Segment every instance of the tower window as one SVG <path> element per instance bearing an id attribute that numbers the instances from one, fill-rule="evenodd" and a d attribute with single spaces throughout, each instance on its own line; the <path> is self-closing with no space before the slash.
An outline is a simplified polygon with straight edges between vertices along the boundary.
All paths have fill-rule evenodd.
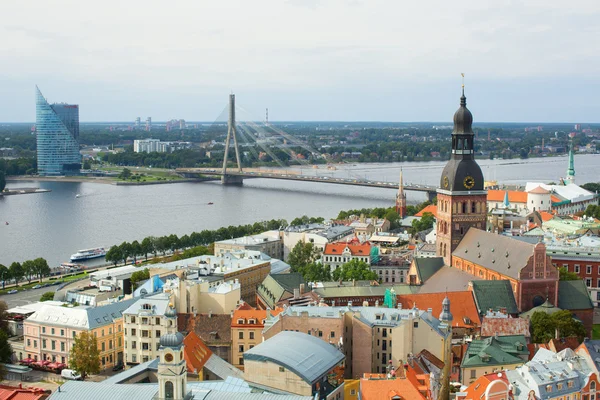
<path id="1" fill-rule="evenodd" d="M 472 208 L 471 212 L 474 213 L 476 212 L 476 203 L 474 202 L 472 203 L 471 204 L 471 210 Z"/>

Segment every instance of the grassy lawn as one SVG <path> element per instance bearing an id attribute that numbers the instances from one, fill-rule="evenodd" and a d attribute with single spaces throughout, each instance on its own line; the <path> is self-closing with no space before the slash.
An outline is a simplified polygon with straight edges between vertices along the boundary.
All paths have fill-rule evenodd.
<path id="1" fill-rule="evenodd" d="M 600 339 L 600 324 L 594 324 L 593 327 L 592 334 L 592 338 L 593 340 L 598 339 Z"/>
<path id="2" fill-rule="evenodd" d="M 57 277 L 57 279 L 47 280 L 49 279 L 45 278 L 43 283 L 52 283 L 59 282 L 61 283 L 73 281 L 87 276 L 87 273 L 83 272 L 78 274 L 73 275 L 62 278 Z M 30 283 L 24 283 L 20 282 L 18 287 L 8 287 L 3 290 L 0 290 L 0 295 L 6 294 L 10 290 L 17 289 L 18 291 L 22 291 L 28 289 L 30 289 L 36 285 L 41 283 L 34 281 Z"/>

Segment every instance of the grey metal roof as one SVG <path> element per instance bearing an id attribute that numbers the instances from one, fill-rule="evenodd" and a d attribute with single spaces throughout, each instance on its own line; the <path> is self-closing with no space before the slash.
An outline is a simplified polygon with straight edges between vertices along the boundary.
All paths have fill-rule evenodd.
<path id="1" fill-rule="evenodd" d="M 386 289 L 390 289 L 393 288 L 397 294 L 411 294 L 418 291 L 418 288 L 403 284 L 404 285 L 384 286 L 380 285 L 370 286 L 344 286 L 338 287 L 334 286 L 313 288 L 313 291 L 318 294 L 321 298 L 340 297 L 367 296 L 384 296 Z"/>
<path id="2" fill-rule="evenodd" d="M 452 255 L 461 258 L 512 278 L 519 279 L 519 274 L 522 268 L 526 266 L 530 257 L 532 257 L 535 245 L 518 240 L 509 237 L 488 232 L 474 228 L 470 228 Z"/>
<path id="3" fill-rule="evenodd" d="M 344 359 L 344 355 L 333 346 L 319 339 L 307 334 L 298 332 L 283 331 L 264 342 L 245 352 L 244 355 L 244 360 L 270 361 L 290 370 L 300 377 L 309 384 L 313 383 L 333 368 Z"/>
<path id="4" fill-rule="evenodd" d="M 573 280 L 571 281 L 559 281 L 558 303 L 558 307 L 562 309 L 571 310 L 592 309 L 593 305 L 590 298 L 584 280 Z"/>
<path id="5" fill-rule="evenodd" d="M 49 400 L 119 400 L 146 399 L 150 400 L 158 393 L 158 387 L 154 384 L 110 384 L 85 381 L 69 381 L 60 386 L 60 391 L 56 390 L 50 395 Z"/>
<path id="6" fill-rule="evenodd" d="M 114 320 L 122 317 L 122 312 L 134 303 L 137 299 L 130 299 L 124 301 L 113 303 L 107 305 L 94 307 L 83 306 L 75 307 L 65 307 L 54 305 L 45 305 L 31 315 L 27 320 L 40 323 L 46 325 L 54 325 L 62 327 L 71 327 L 75 329 L 84 330 L 94 329 L 105 325 L 112 324 Z"/>
<path id="7" fill-rule="evenodd" d="M 144 373 L 149 370 L 156 372 L 158 369 L 158 365 L 159 359 L 155 358 L 151 360 L 144 363 L 139 364 L 133 367 L 123 371 L 106 379 L 101 383 L 110 384 L 117 384 L 128 381 L 135 376 L 139 374 Z"/>
<path id="8" fill-rule="evenodd" d="M 207 370 L 218 377 L 222 379 L 226 379 L 230 377 L 239 378 L 243 378 L 243 373 L 239 369 L 228 363 L 226 361 L 214 354 L 212 354 L 207 361 L 204 366 Z"/>

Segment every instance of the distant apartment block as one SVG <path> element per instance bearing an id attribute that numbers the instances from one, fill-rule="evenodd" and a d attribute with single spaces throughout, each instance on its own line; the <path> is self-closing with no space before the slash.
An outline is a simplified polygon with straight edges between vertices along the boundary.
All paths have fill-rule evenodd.
<path id="1" fill-rule="evenodd" d="M 270 231 L 261 234 L 230 239 L 219 241 L 214 243 L 214 255 L 222 255 L 228 252 L 239 250 L 253 250 L 262 252 L 273 258 L 279 259 L 283 259 L 284 255 L 284 248 L 282 239 L 277 231 Z"/>
<path id="2" fill-rule="evenodd" d="M 135 153 L 152 153 L 150 152 L 168 153 L 173 152 L 179 150 L 187 149 L 191 148 L 191 142 L 163 142 L 157 139 L 145 139 L 143 140 L 134 140 L 133 148 Z"/>

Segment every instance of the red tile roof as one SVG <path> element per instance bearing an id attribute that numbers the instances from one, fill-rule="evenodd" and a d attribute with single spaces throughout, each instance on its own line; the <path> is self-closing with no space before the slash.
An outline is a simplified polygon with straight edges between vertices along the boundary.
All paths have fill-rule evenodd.
<path id="1" fill-rule="evenodd" d="M 187 371 L 190 373 L 199 373 L 213 353 L 196 333 L 192 331 L 184 338 L 184 357 L 186 361 Z"/>
<path id="2" fill-rule="evenodd" d="M 546 222 L 554 218 L 554 215 L 550 213 L 545 211 L 541 211 L 540 214 L 541 217 L 543 222 Z"/>
<path id="3" fill-rule="evenodd" d="M 537 186 L 537 187 L 529 191 L 528 193 L 537 194 L 546 194 L 550 193 L 549 191 L 541 187 L 542 186 Z"/>
<path id="4" fill-rule="evenodd" d="M 334 243 L 330 243 L 326 244 L 323 254 L 330 255 L 341 255 L 347 246 L 353 256 L 366 256 L 370 255 L 371 245 L 369 242 L 362 243 L 353 243 L 338 242 Z"/>
<path id="5" fill-rule="evenodd" d="M 459 292 L 437 293 L 405 294 L 397 295 L 397 300 L 398 304 L 402 304 L 402 308 L 409 309 L 415 306 L 421 310 L 432 309 L 433 316 L 437 318 L 442 310 L 442 301 L 447 295 L 451 304 L 451 312 L 453 315 L 452 327 L 473 328 L 480 325 L 480 319 L 472 292 L 470 291 L 457 291 Z"/>
<path id="6" fill-rule="evenodd" d="M 28 388 L 17 387 L 5 385 L 0 385 L 0 400 L 37 400 L 46 399 L 48 396 L 44 389 L 32 387 Z"/>
<path id="7" fill-rule="evenodd" d="M 432 204 L 430 204 L 424 208 L 416 214 L 415 213 L 415 217 L 422 217 L 424 213 L 429 213 L 433 214 L 434 217 L 437 218 L 437 206 Z"/>

